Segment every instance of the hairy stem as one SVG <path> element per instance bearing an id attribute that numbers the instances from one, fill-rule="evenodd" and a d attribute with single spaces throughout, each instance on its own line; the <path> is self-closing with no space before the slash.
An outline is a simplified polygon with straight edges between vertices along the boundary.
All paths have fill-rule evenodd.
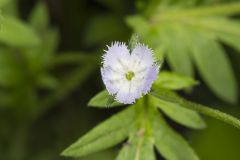
<path id="1" fill-rule="evenodd" d="M 164 92 L 166 91 L 163 90 L 159 91 L 153 91 L 149 94 L 151 95 L 164 100 L 169 101 L 173 103 L 176 103 L 182 106 L 183 107 L 193 110 L 208 116 L 222 121 L 231 125 L 239 129 L 240 129 L 240 120 L 230 115 L 215 109 L 210 108 L 201 104 L 197 104 L 186 100 L 172 93 Z"/>

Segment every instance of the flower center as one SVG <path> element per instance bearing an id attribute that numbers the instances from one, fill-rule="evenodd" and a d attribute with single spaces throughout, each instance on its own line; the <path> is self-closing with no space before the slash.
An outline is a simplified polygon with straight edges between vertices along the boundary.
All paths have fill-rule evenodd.
<path id="1" fill-rule="evenodd" d="M 135 76 L 134 72 L 130 71 L 126 73 L 125 76 L 128 81 L 131 81 L 134 76 Z"/>

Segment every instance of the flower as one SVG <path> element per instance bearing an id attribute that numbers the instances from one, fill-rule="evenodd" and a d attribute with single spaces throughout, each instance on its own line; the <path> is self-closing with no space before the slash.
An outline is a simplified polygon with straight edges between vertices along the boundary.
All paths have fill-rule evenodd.
<path id="1" fill-rule="evenodd" d="M 115 96 L 115 100 L 121 103 L 126 104 L 131 104 L 135 102 L 135 100 L 141 97 L 149 92 L 153 82 L 157 77 L 158 72 L 159 68 L 154 62 L 152 50 L 146 46 L 142 44 L 137 44 L 131 53 L 125 44 L 126 43 L 115 42 L 110 45 L 103 56 L 103 65 L 101 71 L 102 78 L 107 90 L 111 95 Z"/>

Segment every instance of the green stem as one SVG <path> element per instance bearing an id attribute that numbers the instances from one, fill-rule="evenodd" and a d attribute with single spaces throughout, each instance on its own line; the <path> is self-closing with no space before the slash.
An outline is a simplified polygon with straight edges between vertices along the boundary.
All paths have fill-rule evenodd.
<path id="1" fill-rule="evenodd" d="M 235 3 L 227 4 L 216 5 L 214 6 L 200 7 L 191 9 L 181 10 L 171 11 L 167 11 L 161 14 L 156 15 L 152 18 L 155 20 L 169 19 L 173 19 L 177 18 L 186 17 L 193 16 L 191 17 L 198 16 L 220 16 L 218 15 L 226 16 L 233 15 L 240 12 L 240 3 L 238 2 Z"/>
<path id="2" fill-rule="evenodd" d="M 213 109 L 203 105 L 194 103 L 186 100 L 181 100 L 184 102 L 180 103 L 183 107 L 194 110 L 198 112 L 214 118 L 222 121 L 226 123 L 230 124 L 239 129 L 240 129 L 240 120 L 230 115 L 215 109 Z"/>
<path id="3" fill-rule="evenodd" d="M 151 95 L 164 100 L 169 101 L 173 103 L 177 103 L 183 107 L 193 110 L 208 116 L 222 121 L 231 125 L 239 129 L 240 129 L 240 120 L 230 115 L 215 109 L 210 108 L 201 104 L 197 104 L 186 100 L 176 95 L 169 91 L 166 91 L 162 90 L 160 91 L 153 91 L 149 94 Z"/>

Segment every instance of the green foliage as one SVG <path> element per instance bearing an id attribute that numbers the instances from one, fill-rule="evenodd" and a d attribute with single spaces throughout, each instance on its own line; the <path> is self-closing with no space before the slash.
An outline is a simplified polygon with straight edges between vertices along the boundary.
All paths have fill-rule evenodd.
<path id="1" fill-rule="evenodd" d="M 19 64 L 11 51 L 11 50 L 5 48 L 1 48 L 0 53 L 0 84 L 3 88 L 4 85 L 6 87 L 15 86 L 23 81 L 21 74 L 23 74 L 21 70 L 21 64 Z"/>
<path id="2" fill-rule="evenodd" d="M 120 114 L 125 117 L 117 118 L 117 122 L 113 122 L 113 117 L 106 121 L 101 124 L 81 138 L 62 153 L 66 156 L 80 157 L 84 155 L 89 154 L 93 152 L 102 150 L 121 142 L 129 135 L 129 139 L 123 147 L 116 159 L 119 160 L 127 160 L 134 159 L 143 160 L 147 158 L 153 160 L 155 159 L 154 150 L 154 144 L 162 155 L 168 159 L 178 160 L 191 159 L 198 159 L 196 155 L 184 139 L 170 128 L 163 119 L 159 117 L 159 114 L 155 105 L 158 101 L 149 98 L 148 100 L 147 107 L 143 99 L 138 101 L 137 104 L 128 108 L 114 116 L 114 118 Z M 192 111 L 188 112 L 183 109 L 176 108 L 175 114 L 181 114 L 185 116 L 192 116 L 188 118 L 183 118 L 179 116 L 178 121 L 183 124 L 187 124 L 188 126 L 192 126 L 192 128 L 200 128 L 204 127 L 204 123 L 196 113 Z M 133 116 L 126 113 L 124 113 L 130 110 L 137 114 Z M 126 133 L 124 136 L 118 139 L 118 134 L 122 134 L 122 132 Z M 122 125 L 119 129 L 119 122 Z M 104 140 L 105 141 L 103 146 L 102 144 Z M 124 131 L 120 128 L 123 127 Z M 114 131 L 111 130 L 115 127 Z M 115 129 L 117 130 L 115 134 Z M 194 122 L 190 121 L 194 120 Z M 132 122 L 125 122 L 130 121 Z"/>
<path id="3" fill-rule="evenodd" d="M 194 86 L 194 85 L 198 84 L 198 82 L 190 78 L 176 73 L 164 71 L 161 71 L 157 79 L 154 83 L 156 85 L 160 87 L 175 90 L 179 90 Z"/>
<path id="4" fill-rule="evenodd" d="M 240 52 L 240 34 L 238 16 L 240 9 L 239 2 L 231 3 L 226 0 L 188 0 L 184 1 L 168 0 L 137 0 L 137 9 L 133 5 L 133 1 L 124 0 L 98 0 L 93 2 L 85 0 L 65 1 L 58 3 L 52 3 L 40 0 L 33 6 L 26 1 L 10 0 L 0 0 L 1 15 L 0 20 L 0 149 L 1 159 L 14 160 L 37 159 L 66 159 L 58 156 L 61 148 L 72 141 L 73 137 L 86 131 L 90 125 L 104 117 L 103 110 L 95 110 L 84 106 L 89 97 L 100 85 L 98 77 L 100 72 L 94 72 L 100 65 L 100 55 L 103 51 L 103 47 L 111 41 L 126 41 L 131 34 L 123 20 L 127 17 L 127 22 L 139 36 L 134 44 L 141 39 L 154 49 L 154 56 L 158 64 L 163 62 L 163 56 L 166 56 L 166 63 L 177 73 L 166 71 L 161 71 L 149 94 L 138 100 L 136 104 L 129 106 L 91 130 L 62 153 L 66 156 L 81 157 L 124 143 L 116 159 L 121 160 L 155 160 L 156 150 L 163 158 L 171 160 L 195 160 L 199 158 L 181 134 L 187 129 L 180 126 L 179 133 L 172 128 L 164 118 L 166 116 L 176 122 L 191 129 L 203 129 L 206 125 L 199 113 L 221 120 L 240 129 L 240 121 L 232 116 L 199 104 L 193 103 L 182 98 L 171 90 L 184 90 L 190 93 L 198 81 L 192 79 L 195 75 L 195 67 L 202 78 L 210 89 L 220 98 L 228 102 L 237 102 L 237 82 L 227 55 L 225 49 L 220 43 L 226 44 Z M 111 112 L 113 107 L 123 105 L 114 101 L 114 96 L 111 96 L 104 90 L 90 100 L 89 105 L 100 108 L 107 108 Z M 115 152 L 110 151 L 80 159 L 96 159 L 100 160 L 113 159 Z M 217 104 L 215 100 L 201 99 L 202 95 L 208 92 L 199 86 L 200 90 L 198 96 L 192 95 L 188 97 L 207 103 Z M 237 76 L 239 64 L 233 64 Z M 95 75 L 86 84 L 82 85 L 91 75 Z M 137 10 L 138 15 L 127 16 Z M 230 137 L 222 135 L 226 140 Z M 214 149 L 214 142 L 205 142 L 212 144 Z M 49 8 L 52 14 L 50 18 Z"/>
<path id="5" fill-rule="evenodd" d="M 4 7 L 8 2 L 10 0 L 0 0 L 0 8 Z"/>
<path id="6" fill-rule="evenodd" d="M 200 159 L 211 159 L 226 160 L 224 159 L 238 160 L 239 158 L 239 154 L 240 154 L 238 149 L 240 146 L 239 141 L 240 137 L 239 130 L 213 119 L 206 119 L 208 124 L 207 128 L 199 132 L 193 133 L 190 135 L 191 143 L 193 147 L 199 155 Z M 235 110 L 236 108 L 233 111 L 239 115 L 239 114 L 238 110 Z M 215 149 L 217 146 L 217 153 L 219 154 L 210 154 L 216 152 Z"/>
<path id="7" fill-rule="evenodd" d="M 44 1 L 38 1 L 28 15 L 28 12 L 21 13 L 17 12 L 23 7 L 18 5 L 19 1 L 13 0 L 5 1 L 1 0 L 0 3 L 1 12 L 0 25 L 0 98 L 0 122 L 1 126 L 0 137 L 0 150 L 1 158 L 10 160 L 19 159 L 47 159 L 52 157 L 56 158 L 56 151 L 56 147 L 52 148 L 51 152 L 44 149 L 37 155 L 32 155 L 28 152 L 32 138 L 28 134 L 32 128 L 31 124 L 40 119 L 43 115 L 74 90 L 89 77 L 96 68 L 98 61 L 95 54 L 94 56 L 78 51 L 74 53 L 74 61 L 70 57 L 73 55 L 66 51 L 58 54 L 60 37 L 58 29 L 50 25 L 49 11 Z M 62 74 L 61 68 L 67 68 Z M 67 57 L 67 59 L 62 60 L 62 57 Z M 85 57 L 83 61 L 80 57 Z M 88 61 L 91 65 L 86 65 Z M 22 17 L 27 20 L 22 20 Z M 55 146 L 60 145 L 56 143 Z"/>
<path id="8" fill-rule="evenodd" d="M 62 154 L 66 156 L 72 156 L 77 157 L 89 154 L 90 153 L 105 149 L 115 145 L 124 140 L 127 136 L 135 118 L 135 113 L 134 106 L 133 106 L 115 115 L 93 129 L 87 134 L 81 138 L 75 143 L 65 150 Z"/>
<path id="9" fill-rule="evenodd" d="M 49 73 L 49 69 L 48 67 L 51 63 L 53 56 L 56 51 L 58 44 L 58 33 L 54 30 L 48 28 L 48 21 L 45 21 L 45 26 L 42 27 L 45 33 L 42 32 L 40 36 L 38 28 L 34 28 L 27 23 L 15 17 L 14 19 L 10 13 L 10 16 L 6 15 L 3 12 L 2 24 L 0 32 L 0 42 L 6 46 L 1 46 L 1 60 L 0 64 L 1 68 L 1 85 L 4 89 L 3 93 L 5 94 L 6 100 L 4 104 L 0 104 L 0 106 L 9 107 L 15 107 L 16 103 L 23 97 L 29 97 L 29 99 L 20 100 L 23 102 L 17 107 L 25 108 L 31 112 L 34 110 L 37 105 L 38 101 L 37 96 L 38 89 L 51 89 L 55 88 L 58 84 L 58 80 L 54 76 Z M 37 14 L 39 15 L 41 14 L 48 15 L 47 9 Z M 37 10 L 43 10 L 38 7 L 32 12 L 36 15 Z M 8 5 L 17 5 L 12 0 Z M 45 4 L 41 3 L 42 7 Z M 31 113 L 25 113 L 28 114 L 33 114 Z M 5 13 L 9 14 L 8 12 Z M 28 95 L 33 94 L 30 96 Z M 28 102 L 33 101 L 30 103 Z"/>
<path id="10" fill-rule="evenodd" d="M 144 134 L 141 135 L 140 131 L 137 135 L 136 133 L 132 135 L 131 135 L 128 141 L 123 147 L 120 152 L 116 160 L 147 160 L 145 159 L 151 160 L 155 160 L 155 157 L 153 141 L 152 139 L 148 137 Z"/>
<path id="11" fill-rule="evenodd" d="M 193 76 L 194 74 L 193 66 L 192 62 L 193 63 L 189 55 L 188 45 L 189 43 L 189 39 L 187 38 L 182 38 L 186 36 L 186 33 L 180 27 L 176 25 L 172 26 L 171 25 L 164 31 L 171 36 L 166 35 L 165 39 L 167 48 L 166 51 L 168 54 L 166 55 L 167 57 L 168 62 L 173 69 L 175 71 L 182 74 L 189 76 Z"/>
<path id="12" fill-rule="evenodd" d="M 239 22 L 232 18 L 228 18 L 227 16 L 236 14 L 240 12 L 240 3 L 238 2 L 230 4 L 209 6 L 197 6 L 197 1 L 192 1 L 186 4 L 182 2 L 161 1 L 153 0 L 143 6 L 144 2 L 139 1 L 140 7 L 143 13 L 142 15 L 129 16 L 127 19 L 128 24 L 133 28 L 136 33 L 142 36 L 145 42 L 150 44 L 153 49 L 156 49 L 162 46 L 168 62 L 173 70 L 179 73 L 189 76 L 194 76 L 193 71 L 193 62 L 199 71 L 201 76 L 208 86 L 215 94 L 217 96 L 225 101 L 232 103 L 236 103 L 236 99 L 238 95 L 237 90 L 236 79 L 233 73 L 232 68 L 226 55 L 225 51 L 219 43 L 219 40 L 239 50 L 239 46 L 237 42 L 240 36 L 239 27 Z"/>
<path id="13" fill-rule="evenodd" d="M 199 158 L 185 140 L 177 133 L 172 130 L 163 120 L 159 115 L 155 115 L 153 124 L 154 129 L 153 134 L 154 134 L 156 146 L 158 150 L 166 159 L 175 160 L 198 160 Z"/>
<path id="14" fill-rule="evenodd" d="M 111 98 L 112 100 L 112 96 L 108 94 L 109 93 L 105 90 L 103 91 L 102 91 L 95 96 L 89 101 L 88 105 L 91 106 L 102 108 L 103 107 L 113 107 L 121 105 L 121 104 L 113 100 L 112 102 Z"/>
<path id="15" fill-rule="evenodd" d="M 224 100 L 229 102 L 236 103 L 237 99 L 237 83 L 234 76 L 230 63 L 224 52 L 223 48 L 217 43 L 213 40 L 203 36 L 199 35 L 197 39 L 194 43 L 198 42 L 197 43 L 192 50 L 193 54 L 193 57 L 201 75 L 206 82 L 207 82 L 209 86 L 215 93 L 218 96 Z M 210 58 L 208 57 L 214 57 L 214 60 Z"/>
<path id="16" fill-rule="evenodd" d="M 160 108 L 165 114 L 175 121 L 185 126 L 195 129 L 202 129 L 206 127 L 206 125 L 205 123 L 197 112 L 185 108 L 180 105 L 175 103 L 171 103 L 163 100 L 152 97 L 153 98 L 152 100 L 156 106 Z"/>
<path id="17" fill-rule="evenodd" d="M 0 42 L 2 42 L 8 45 L 15 47 L 22 47 L 38 45 L 40 43 L 40 39 L 39 38 L 33 30 L 26 24 L 14 18 L 9 18 L 11 17 L 3 16 L 5 17 L 1 19 L 1 26 Z"/>
<path id="18" fill-rule="evenodd" d="M 38 31 L 42 31 L 46 29 L 48 27 L 49 23 L 49 17 L 47 8 L 46 4 L 41 1 L 39 1 L 37 5 L 34 6 L 36 7 L 34 7 L 29 19 L 30 23 L 30 25 Z"/>
<path id="19" fill-rule="evenodd" d="M 240 52 L 240 47 L 238 41 L 239 43 L 239 37 L 235 35 L 233 35 L 221 33 L 222 34 L 218 34 L 219 39 L 224 42 L 228 45 L 233 47 L 234 48 L 239 52 Z"/>
<path id="20" fill-rule="evenodd" d="M 66 156 L 79 157 L 98 151 L 108 148 L 121 142 L 126 138 L 129 137 L 127 141 L 116 158 L 118 160 L 128 160 L 132 159 L 141 160 L 148 159 L 155 160 L 154 149 L 154 145 L 164 158 L 174 160 L 198 160 L 199 158 L 187 142 L 185 141 L 183 137 L 170 128 L 158 111 L 159 107 L 163 112 L 165 114 L 178 123 L 193 129 L 202 129 L 206 127 L 206 125 L 197 112 L 199 112 L 226 122 L 236 127 L 240 128 L 240 121 L 231 116 L 216 110 L 211 109 L 201 105 L 186 101 L 169 89 L 184 89 L 196 84 L 196 82 L 190 78 L 169 72 L 162 72 L 154 84 L 150 96 L 147 96 L 138 100 L 137 103 L 129 107 L 101 124 L 81 138 L 62 153 Z M 107 107 L 108 100 L 109 96 L 107 91 L 102 91 L 89 101 L 89 105 L 104 107 Z M 135 115 L 129 115 L 128 111 L 132 111 Z M 120 114 L 122 118 L 118 118 Z M 101 144 L 105 141 L 103 145 Z"/>
<path id="21" fill-rule="evenodd" d="M 154 88 L 153 92 L 152 90 L 150 94 L 150 95 L 154 96 L 163 100 L 168 101 L 172 103 L 175 103 L 185 108 L 193 110 L 206 115 L 222 121 L 231 125 L 239 129 L 240 129 L 240 120 L 232 116 L 218 110 L 209 108 L 209 107 L 199 104 L 195 103 L 185 100 L 177 95 L 177 94 L 169 90 L 168 90 L 161 88 Z"/>
<path id="22" fill-rule="evenodd" d="M 170 128 L 163 119 L 159 117 L 157 110 L 158 107 L 162 109 L 167 115 L 179 123 L 194 129 L 201 129 L 205 127 L 205 123 L 195 111 L 192 111 L 176 104 L 152 97 L 145 98 L 141 99 L 134 105 L 117 114 L 123 114 L 124 118 L 135 122 L 130 124 L 126 125 L 122 118 L 118 118 L 118 122 L 110 122 L 113 117 L 97 127 L 99 129 L 94 129 L 81 138 L 71 146 L 64 151 L 62 155 L 78 157 L 107 148 L 121 142 L 129 135 L 129 139 L 123 147 L 116 159 L 119 160 L 126 160 L 130 159 L 143 160 L 148 159 L 155 160 L 154 149 L 154 144 L 161 154 L 168 159 L 184 160 L 185 159 L 198 159 L 193 151 L 184 139 Z M 190 78 L 169 72 L 164 72 L 160 74 L 158 79 L 154 85 L 156 89 L 163 86 L 169 87 L 167 86 L 175 86 L 169 88 L 178 89 L 182 89 L 194 85 L 196 82 Z M 90 100 L 89 105 L 106 108 L 109 97 L 108 93 L 104 90 L 96 95 L 95 97 Z M 114 127 L 118 127 L 118 123 L 124 124 L 124 132 L 128 131 L 124 138 L 115 140 L 118 136 L 114 134 L 112 138 L 110 133 L 112 133 L 111 128 Z M 131 109 L 137 114 L 134 117 L 126 113 L 124 113 Z M 112 139 L 103 139 L 111 144 L 105 143 L 100 145 L 102 137 L 107 137 Z M 90 144 L 84 142 L 85 137 L 91 137 Z M 161 85 L 160 80 L 163 80 L 167 83 L 169 81 L 170 85 Z M 118 131 L 120 135 L 122 131 L 120 127 Z M 98 137 L 98 140 L 93 138 Z M 109 124 L 108 128 L 106 124 Z"/>

